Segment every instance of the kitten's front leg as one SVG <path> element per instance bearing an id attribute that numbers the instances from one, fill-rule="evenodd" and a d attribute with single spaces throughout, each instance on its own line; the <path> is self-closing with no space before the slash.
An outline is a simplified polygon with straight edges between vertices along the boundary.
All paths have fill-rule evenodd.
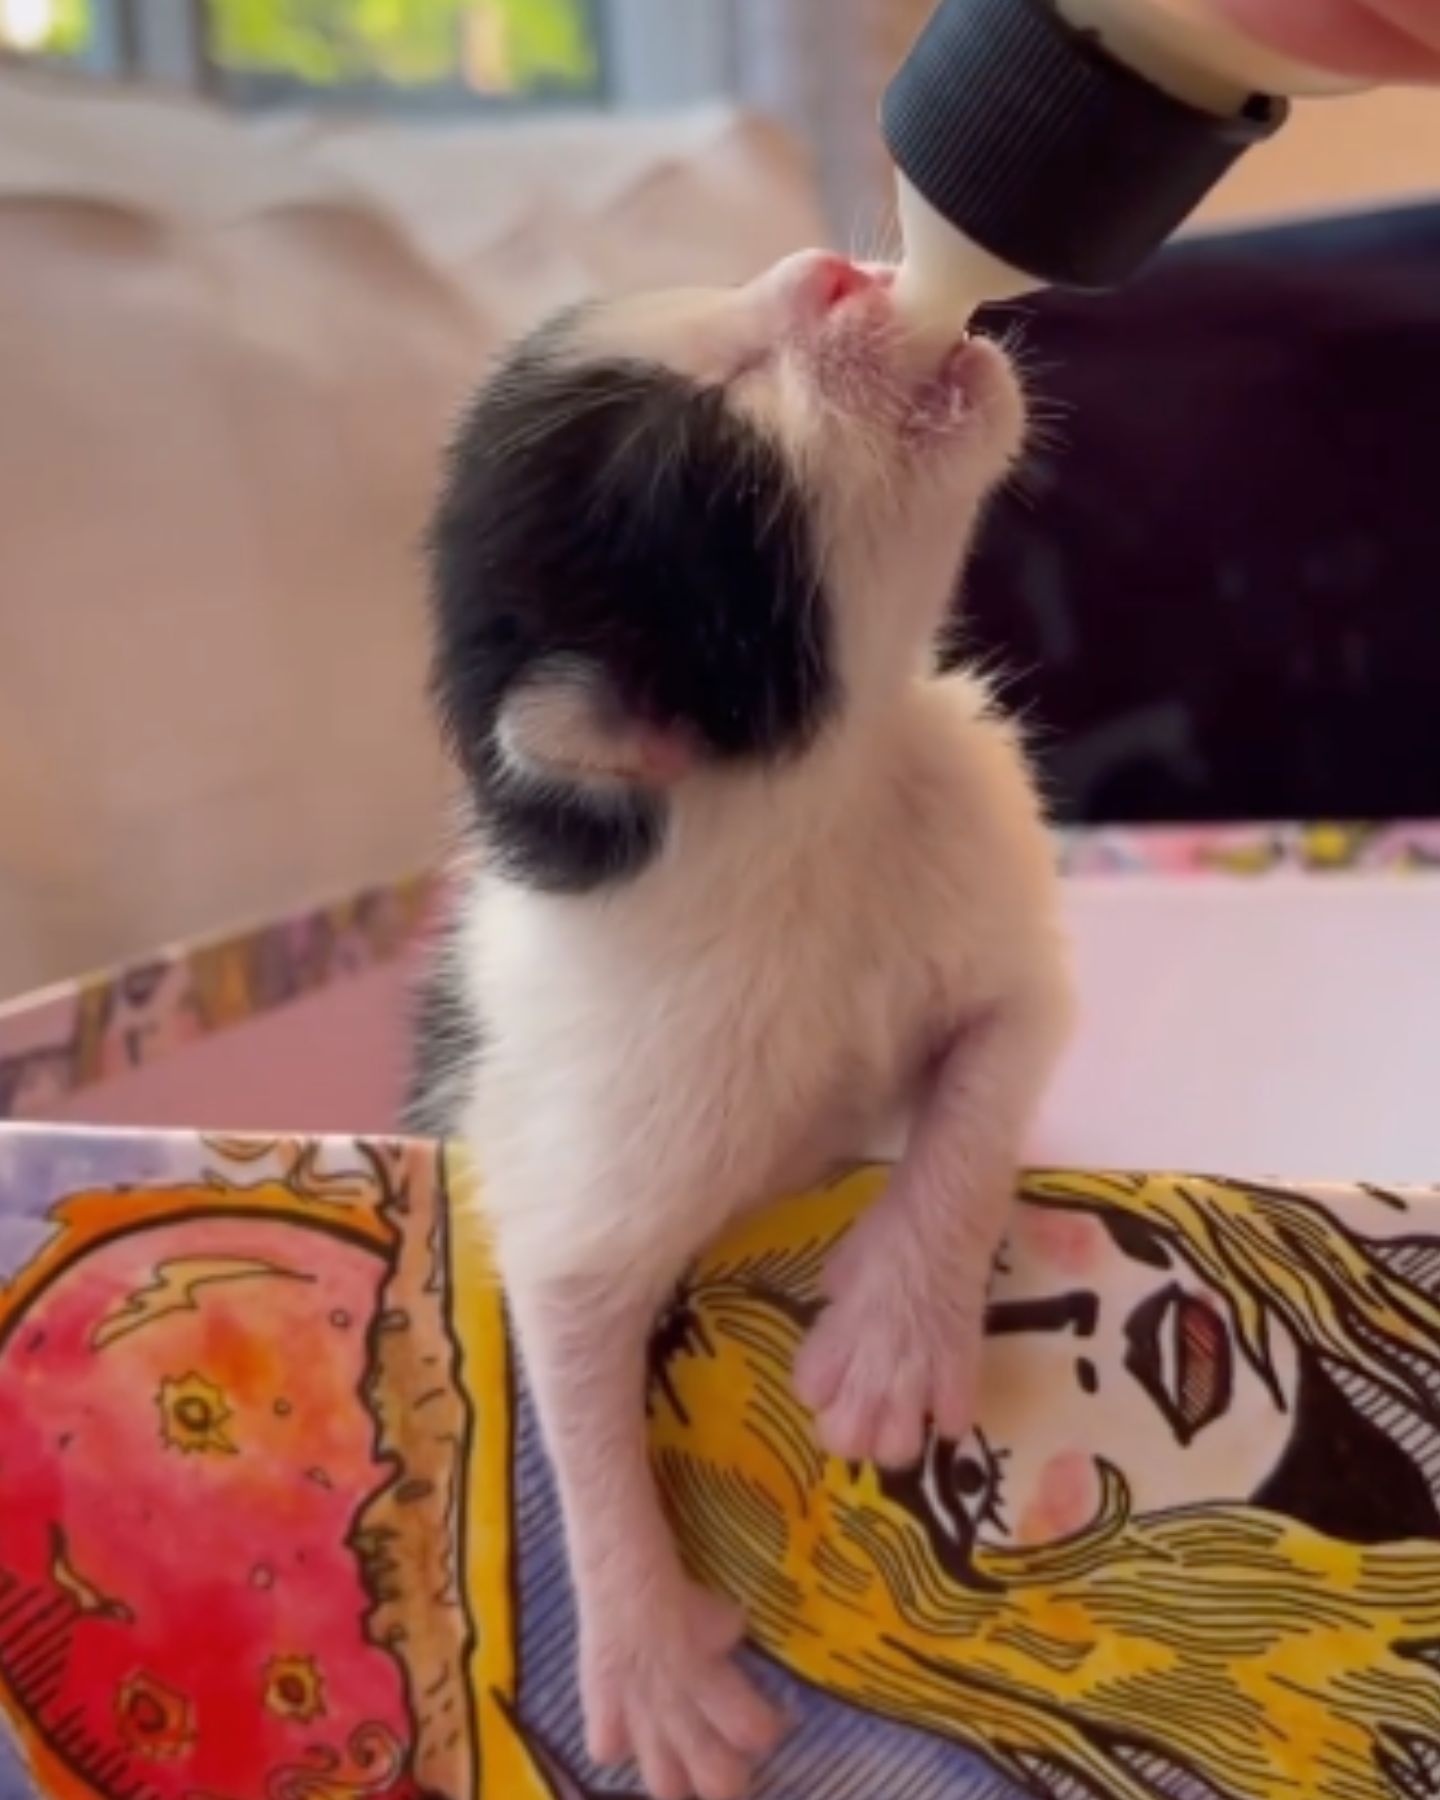
<path id="1" fill-rule="evenodd" d="M 654 1800 L 734 1800 L 746 1791 L 751 1763 L 772 1748 L 780 1733 L 780 1719 L 732 1658 L 744 1625 L 737 1607 L 689 1582 L 680 1564 L 649 1467 L 645 1426 L 647 1345 L 657 1309 L 682 1271 L 672 1246 L 586 1270 L 538 1275 L 522 1261 L 506 1261 L 501 1240 L 506 1289 L 559 1488 L 578 1613 L 582 1696 L 590 1755 L 602 1765 L 634 1759 Z"/>
<path id="2" fill-rule="evenodd" d="M 825 1274 L 829 1303 L 800 1351 L 795 1376 L 798 1394 L 815 1411 L 821 1443 L 836 1457 L 903 1468 L 920 1458 L 928 1429 L 957 1442 L 972 1425 L 989 1276 L 1012 1203 L 1021 1138 L 1064 1036 L 1068 1006 L 1059 984 L 1018 997 L 958 1031 L 929 1078 L 906 1148 L 886 1192 L 841 1244 Z"/>

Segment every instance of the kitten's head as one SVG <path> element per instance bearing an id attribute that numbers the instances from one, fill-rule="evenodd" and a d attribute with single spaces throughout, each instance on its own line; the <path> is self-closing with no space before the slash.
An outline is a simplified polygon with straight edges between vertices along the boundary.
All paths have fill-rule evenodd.
<path id="1" fill-rule="evenodd" d="M 439 694 L 452 736 L 482 800 L 523 779 L 603 794 L 662 789 L 695 767 L 738 767 L 802 754 L 825 728 L 884 702 L 928 657 L 981 503 L 1017 453 L 1024 425 L 1020 389 L 1000 348 L 983 340 L 915 341 L 891 303 L 892 272 L 804 252 L 741 288 L 660 293 L 585 306 L 548 323 L 503 361 L 463 422 L 433 532 Z"/>

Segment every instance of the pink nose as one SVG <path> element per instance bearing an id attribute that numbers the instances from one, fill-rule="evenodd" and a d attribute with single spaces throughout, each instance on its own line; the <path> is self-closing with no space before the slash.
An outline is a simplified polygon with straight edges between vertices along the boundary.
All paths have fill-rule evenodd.
<path id="1" fill-rule="evenodd" d="M 778 306 L 788 320 L 800 322 L 821 317 L 848 298 L 886 285 L 881 272 L 867 269 L 831 252 L 805 251 L 788 258 L 761 277 L 756 287 Z"/>
<path id="2" fill-rule="evenodd" d="M 867 291 L 877 285 L 875 278 L 863 268 L 839 256 L 822 255 L 811 278 L 817 303 L 825 310 L 858 293 Z"/>

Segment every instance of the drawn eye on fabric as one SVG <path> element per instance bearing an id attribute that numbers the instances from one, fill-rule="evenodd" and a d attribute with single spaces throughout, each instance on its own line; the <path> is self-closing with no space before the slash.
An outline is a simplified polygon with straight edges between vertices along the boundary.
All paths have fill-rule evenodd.
<path id="1" fill-rule="evenodd" d="M 882 1472 L 878 1478 L 880 1489 L 887 1497 L 914 1515 L 925 1528 L 936 1560 L 952 1579 L 968 1587 L 982 1588 L 995 1585 L 976 1569 L 975 1552 L 982 1535 L 1001 1540 L 1010 1533 L 1004 1501 L 1006 1449 L 993 1447 L 983 1431 L 977 1428 L 960 1445 L 931 1435 L 921 1462 L 915 1469 L 896 1473 Z"/>

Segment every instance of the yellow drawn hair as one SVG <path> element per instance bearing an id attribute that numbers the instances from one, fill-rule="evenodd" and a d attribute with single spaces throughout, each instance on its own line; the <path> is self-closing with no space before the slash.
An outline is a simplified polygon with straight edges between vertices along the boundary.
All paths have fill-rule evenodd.
<path id="1" fill-rule="evenodd" d="M 1227 1498 L 1164 1513 L 1134 1514 L 1122 1474 L 1104 1468 L 1099 1514 L 1080 1535 L 1048 1545 L 975 1550 L 970 1583 L 945 1572 L 924 1524 L 885 1492 L 874 1474 L 821 1459 L 790 1387 L 790 1362 L 816 1303 L 825 1250 L 884 1178 L 875 1171 L 751 1225 L 708 1258 L 690 1286 L 653 1399 L 655 1465 L 693 1572 L 745 1602 L 756 1642 L 781 1664 L 840 1698 L 967 1745 L 1031 1790 L 1081 1791 L 1118 1800 L 1157 1800 L 1184 1771 L 1226 1800 L 1363 1800 L 1428 1792 L 1440 1760 L 1440 1543 L 1341 1544 L 1294 1520 Z M 1229 1304 L 1244 1351 L 1264 1369 L 1275 1329 L 1420 1404 L 1426 1368 L 1440 1368 L 1440 1305 L 1384 1264 L 1319 1201 L 1217 1181 L 1037 1175 L 1027 1187 L 1030 1204 L 1139 1216 Z"/>

